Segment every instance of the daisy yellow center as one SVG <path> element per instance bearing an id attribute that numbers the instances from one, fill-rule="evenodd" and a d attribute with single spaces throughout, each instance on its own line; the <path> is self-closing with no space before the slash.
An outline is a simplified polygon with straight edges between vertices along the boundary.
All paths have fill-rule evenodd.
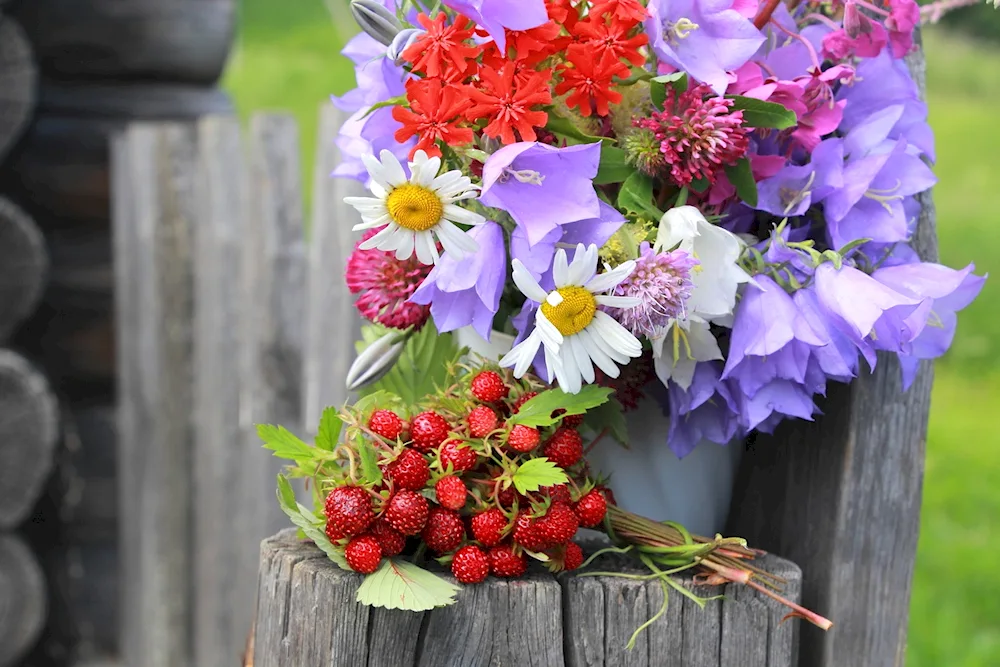
<path id="1" fill-rule="evenodd" d="M 415 231 L 427 231 L 440 222 L 443 214 L 443 203 L 436 193 L 424 187 L 413 184 L 404 184 L 392 190 L 387 197 L 386 206 L 391 217 L 401 227 Z"/>
<path id="2" fill-rule="evenodd" d="M 552 295 L 541 306 L 542 311 L 545 316 L 557 329 L 564 336 L 574 335 L 585 329 L 595 317 L 597 304 L 593 295 L 587 290 L 578 286 L 566 286 L 555 291 L 561 299 L 552 299 Z M 559 301 L 558 305 L 551 305 L 552 300 Z"/>

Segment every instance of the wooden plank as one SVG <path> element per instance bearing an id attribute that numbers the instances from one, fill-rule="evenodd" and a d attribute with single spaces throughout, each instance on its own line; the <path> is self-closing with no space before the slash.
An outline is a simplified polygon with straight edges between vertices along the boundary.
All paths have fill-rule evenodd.
<path id="1" fill-rule="evenodd" d="M 0 667 L 15 667 L 38 638 L 43 628 L 47 609 L 45 580 L 42 571 L 33 554 L 20 538 L 12 534 L 0 534 Z"/>
<path id="2" fill-rule="evenodd" d="M 114 200 L 113 219 L 115 239 L 120 414 L 119 435 L 119 496 L 122 500 L 121 535 L 122 579 L 130 583 L 123 589 L 122 632 L 124 659 L 129 666 L 166 667 L 188 664 L 191 658 L 191 574 L 193 409 L 192 379 L 194 295 L 193 261 L 197 154 L 195 127 L 181 124 L 136 124 L 115 141 L 113 154 Z"/>
<path id="3" fill-rule="evenodd" d="M 346 115 L 328 102 L 321 107 L 319 137 L 314 178 L 312 217 L 309 258 L 308 299 L 304 376 L 304 427 L 315 430 L 324 407 L 342 405 L 349 398 L 343 381 L 355 356 L 354 341 L 360 338 L 361 321 L 353 304 L 353 299 L 344 284 L 343 278 L 347 260 L 353 248 L 355 234 L 350 230 L 360 219 L 356 211 L 342 202 L 345 196 L 362 194 L 363 188 L 360 183 L 330 176 L 341 159 L 335 141 Z"/>
<path id="4" fill-rule="evenodd" d="M 0 163 L 4 159 L 8 151 L 25 128 L 33 112 L 36 100 L 36 90 L 38 74 L 29 40 L 23 29 L 15 20 L 0 13 Z"/>
<path id="5" fill-rule="evenodd" d="M 850 386 L 831 385 L 827 399 L 819 404 L 824 415 L 814 423 L 787 422 L 771 437 L 760 437 L 746 455 L 736 488 L 728 532 L 747 538 L 755 546 L 787 555 L 804 569 L 803 603 L 836 622 L 835 630 L 826 633 L 811 627 L 802 628 L 801 664 L 818 667 L 860 664 L 893 667 L 904 663 L 911 586 L 917 542 L 930 396 L 933 374 L 931 363 L 923 362 L 915 382 L 905 394 L 901 389 L 899 362 L 894 356 L 880 355 L 874 374 L 863 373 Z M 914 245 L 925 260 L 937 259 L 932 207 L 929 192 L 920 198 L 924 205 Z M 919 86 L 923 81 L 923 55 L 915 54 L 910 62 Z"/>

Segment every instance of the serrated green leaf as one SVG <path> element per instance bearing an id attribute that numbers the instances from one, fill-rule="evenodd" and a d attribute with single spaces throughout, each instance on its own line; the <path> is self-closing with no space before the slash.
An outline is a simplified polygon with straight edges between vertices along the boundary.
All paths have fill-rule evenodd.
<path id="1" fill-rule="evenodd" d="M 264 448 L 272 451 L 275 457 L 302 462 L 315 458 L 316 452 L 315 448 L 308 445 L 286 429 L 280 426 L 262 424 L 257 426 L 258 435 L 264 443 Z"/>
<path id="2" fill-rule="evenodd" d="M 549 113 L 545 129 L 555 134 L 580 143 L 595 143 L 599 142 L 614 143 L 613 139 L 604 137 L 600 137 L 587 134 L 573 123 L 570 119 L 558 115 L 554 113 Z"/>
<path id="3" fill-rule="evenodd" d="M 383 390 L 378 390 L 364 396 L 354 403 L 353 407 L 356 412 L 364 414 L 377 409 L 384 409 L 391 410 L 397 413 L 400 417 L 405 419 L 409 417 L 407 406 L 399 396 L 391 392 Z"/>
<path id="4" fill-rule="evenodd" d="M 342 552 L 334 546 L 326 535 L 322 523 L 317 523 L 315 517 L 305 508 L 296 501 L 294 490 L 285 476 L 278 474 L 277 479 L 277 497 L 282 510 L 302 532 L 336 564 L 343 569 L 351 570 Z"/>
<path id="5" fill-rule="evenodd" d="M 604 143 L 601 152 L 601 158 L 598 173 L 593 182 L 597 185 L 620 183 L 628 179 L 637 170 L 627 163 L 625 150 Z"/>
<path id="6" fill-rule="evenodd" d="M 527 461 L 519 466 L 512 477 L 513 484 L 519 493 L 524 494 L 537 491 L 539 488 L 567 483 L 568 479 L 564 470 L 545 458 L 535 458 Z"/>
<path id="7" fill-rule="evenodd" d="M 381 483 L 383 478 L 382 472 L 377 463 L 377 455 L 374 448 L 365 436 L 359 433 L 355 441 L 361 464 L 362 483 L 377 485 Z"/>
<path id="8" fill-rule="evenodd" d="M 360 392 L 363 397 L 381 391 L 395 394 L 405 405 L 415 405 L 447 381 L 448 367 L 458 359 L 461 351 L 451 333 L 439 334 L 432 322 L 427 322 L 420 331 L 412 335 L 407 341 L 403 352 L 396 364 L 381 380 L 363 388 Z"/>
<path id="9" fill-rule="evenodd" d="M 551 425 L 563 417 L 569 415 L 582 414 L 589 410 L 607 402 L 614 389 L 593 385 L 585 385 L 578 394 L 568 394 L 559 388 L 547 390 L 528 400 L 519 408 L 518 412 L 510 417 L 507 421 L 510 426 L 517 424 L 534 427 L 547 426 Z M 555 417 L 551 416 L 553 412 L 559 409 L 565 410 L 565 414 Z"/>
<path id="10" fill-rule="evenodd" d="M 596 433 L 606 430 L 608 434 L 621 444 L 628 446 L 628 437 L 627 426 L 624 416 L 624 411 L 619 401 L 611 397 L 607 402 L 587 411 L 584 418 L 584 423 Z"/>
<path id="11" fill-rule="evenodd" d="M 795 113 L 780 104 L 763 101 L 753 98 L 741 96 L 726 96 L 734 102 L 732 109 L 743 111 L 743 117 L 745 124 L 751 127 L 762 128 L 785 129 L 793 127 L 798 123 Z"/>
<path id="12" fill-rule="evenodd" d="M 385 560 L 377 571 L 365 577 L 357 592 L 356 601 L 370 606 L 411 611 L 424 611 L 453 604 L 456 595 L 461 589 L 448 581 L 405 560 L 392 559 Z"/>
<path id="13" fill-rule="evenodd" d="M 670 85 L 679 93 L 685 92 L 688 87 L 688 78 L 686 72 L 675 72 L 675 73 L 659 76 L 652 79 L 650 83 L 650 92 L 653 103 L 658 110 L 663 110 L 666 97 L 666 86 Z"/>
<path id="14" fill-rule="evenodd" d="M 331 407 L 327 407 L 322 414 L 320 423 L 316 439 L 316 447 L 328 451 L 333 451 L 335 448 L 339 439 L 343 423 L 339 416 L 339 411 L 335 408 Z"/>
<path id="15" fill-rule="evenodd" d="M 636 171 L 624 181 L 619 192 L 617 203 L 618 207 L 637 215 L 644 216 L 657 221 L 664 215 L 653 203 L 653 182 L 652 178 L 640 172 Z"/>
<path id="16" fill-rule="evenodd" d="M 753 176 L 749 160 L 743 156 L 734 166 L 725 166 L 725 172 L 730 182 L 735 188 L 740 199 L 745 203 L 752 208 L 756 206 L 758 201 L 758 194 L 757 185 Z"/>

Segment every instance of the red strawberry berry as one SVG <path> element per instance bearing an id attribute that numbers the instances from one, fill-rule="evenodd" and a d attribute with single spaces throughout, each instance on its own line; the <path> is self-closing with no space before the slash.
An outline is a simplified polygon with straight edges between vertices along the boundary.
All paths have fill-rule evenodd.
<path id="1" fill-rule="evenodd" d="M 514 426 L 508 436 L 508 445 L 513 449 L 522 453 L 530 452 L 538 446 L 540 440 L 540 436 L 537 429 L 518 424 Z"/>
<path id="2" fill-rule="evenodd" d="M 345 557 L 349 565 L 354 571 L 364 574 L 371 574 L 377 570 L 381 562 L 383 554 L 380 546 L 376 538 L 370 535 L 364 535 L 353 538 L 345 547 Z"/>
<path id="3" fill-rule="evenodd" d="M 535 530 L 547 544 L 560 545 L 567 543 L 577 533 L 579 526 L 579 520 L 568 504 L 561 503 L 554 503 L 545 515 L 535 522 Z"/>
<path id="4" fill-rule="evenodd" d="M 513 535 L 514 540 L 527 550 L 535 552 L 540 552 L 547 548 L 551 544 L 547 538 L 543 536 L 541 532 L 538 528 L 538 521 L 534 519 L 526 512 L 522 512 L 516 519 Z"/>
<path id="5" fill-rule="evenodd" d="M 568 487 L 564 484 L 559 484 L 554 486 L 542 487 L 539 491 L 540 494 L 549 498 L 554 502 L 571 503 L 571 497 Z"/>
<path id="6" fill-rule="evenodd" d="M 516 399 L 511 408 L 511 413 L 516 414 L 519 410 L 522 405 L 529 400 L 537 396 L 537 392 L 527 392 L 517 399 Z"/>
<path id="7" fill-rule="evenodd" d="M 487 406 L 476 406 L 470 413 L 467 419 L 469 426 L 470 435 L 475 438 L 484 438 L 491 432 L 497 428 L 498 420 L 497 416 L 493 409 Z"/>
<path id="8" fill-rule="evenodd" d="M 447 476 L 440 479 L 435 486 L 435 491 L 438 503 L 443 507 L 452 510 L 459 510 L 465 505 L 467 496 L 467 489 L 462 480 L 455 476 Z"/>
<path id="9" fill-rule="evenodd" d="M 432 508 L 429 513 L 426 524 L 421 534 L 424 541 L 432 551 L 441 554 L 453 551 L 460 546 L 465 536 L 465 530 L 463 521 L 457 512 L 441 508 Z"/>
<path id="10" fill-rule="evenodd" d="M 331 543 L 335 543 L 346 537 L 346 535 L 340 531 L 335 522 L 328 519 L 326 525 L 325 531 L 327 536 Z"/>
<path id="11" fill-rule="evenodd" d="M 460 473 L 468 471 L 474 468 L 478 464 L 479 457 L 476 451 L 459 440 L 449 440 L 440 446 L 439 454 L 442 470 L 447 469 L 448 464 L 451 464 L 453 472 Z"/>
<path id="12" fill-rule="evenodd" d="M 471 528 L 474 538 L 486 546 L 491 547 L 497 545 L 503 540 L 503 532 L 509 521 L 502 511 L 497 508 L 491 508 L 473 517 L 471 521 Z"/>
<path id="13" fill-rule="evenodd" d="M 458 550 L 453 557 L 451 568 L 453 574 L 460 583 L 467 584 L 479 583 L 485 580 L 489 573 L 490 564 L 488 555 L 480 548 L 474 545 L 467 545 Z"/>
<path id="14" fill-rule="evenodd" d="M 565 468 L 569 468 L 579 461 L 583 454 L 582 438 L 576 430 L 568 427 L 560 427 L 546 443 L 543 449 L 543 455 L 558 466 Z"/>
<path id="15" fill-rule="evenodd" d="M 565 545 L 565 552 L 563 558 L 563 567 L 565 571 L 572 571 L 578 569 L 584 561 L 583 551 L 579 545 L 573 542 L 570 542 Z"/>
<path id="16" fill-rule="evenodd" d="M 605 498 L 608 504 L 613 505 L 617 505 L 613 491 L 609 487 L 601 485 L 598 485 L 594 490 L 601 493 Z"/>
<path id="17" fill-rule="evenodd" d="M 501 577 L 514 578 L 522 576 L 527 571 L 528 565 L 528 558 L 522 553 L 516 553 L 512 545 L 507 544 L 491 547 L 489 554 L 491 572 L 496 576 Z"/>
<path id="18" fill-rule="evenodd" d="M 373 432 L 382 437 L 395 442 L 403 430 L 403 424 L 398 415 L 391 411 L 387 410 L 377 410 L 372 413 L 368 423 L 368 428 Z"/>
<path id="19" fill-rule="evenodd" d="M 421 413 L 414 417 L 410 425 L 410 433 L 414 449 L 425 453 L 440 445 L 446 440 L 451 427 L 443 417 L 435 412 L 429 411 Z"/>
<path id="20" fill-rule="evenodd" d="M 581 498 L 573 508 L 580 521 L 580 524 L 585 527 L 593 527 L 599 525 L 604 519 L 607 509 L 607 502 L 604 496 L 598 490 L 592 490 Z"/>
<path id="21" fill-rule="evenodd" d="M 376 521 L 371 530 L 370 533 L 378 542 L 381 548 L 383 557 L 392 557 L 397 555 L 403 551 L 406 542 L 406 538 L 383 518 Z"/>
<path id="22" fill-rule="evenodd" d="M 396 493 L 389 501 L 385 514 L 386 519 L 397 531 L 407 536 L 419 534 L 426 524 L 429 508 L 427 500 L 420 494 L 414 491 L 404 490 Z"/>
<path id="23" fill-rule="evenodd" d="M 328 494 L 325 505 L 325 511 L 328 518 L 328 523 L 332 523 L 336 533 L 345 536 L 357 535 L 365 531 L 375 519 L 371 498 L 365 490 L 356 486 L 342 486 L 334 489 Z"/>
<path id="24" fill-rule="evenodd" d="M 584 422 L 584 416 L 580 413 L 575 415 L 570 415 L 563 417 L 561 425 L 564 426 L 574 428 L 579 427 Z M 553 412 L 553 417 L 557 417 L 566 413 L 565 409 L 559 409 Z"/>
<path id="25" fill-rule="evenodd" d="M 405 449 L 395 460 L 387 466 L 387 475 L 399 489 L 418 491 L 425 486 L 430 476 L 430 469 L 425 457 L 414 449 Z"/>
<path id="26" fill-rule="evenodd" d="M 501 376 L 497 373 L 493 371 L 483 371 L 476 375 L 471 382 L 471 390 L 474 396 L 481 401 L 489 403 L 499 401 L 508 395 L 509 389 L 505 384 Z"/>

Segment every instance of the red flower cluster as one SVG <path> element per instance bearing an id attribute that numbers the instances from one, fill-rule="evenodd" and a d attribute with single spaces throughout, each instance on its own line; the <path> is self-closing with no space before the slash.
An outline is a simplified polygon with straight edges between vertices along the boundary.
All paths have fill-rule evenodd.
<path id="1" fill-rule="evenodd" d="M 401 143 L 416 135 L 418 142 L 412 151 L 423 150 L 430 155 L 441 155 L 441 145 L 458 146 L 470 144 L 478 133 L 506 144 L 536 140 L 549 119 L 545 107 L 553 103 L 553 91 L 583 115 L 609 115 L 609 105 L 622 101 L 622 95 L 615 90 L 615 79 L 629 76 L 629 63 L 637 67 L 645 63 L 647 57 L 640 51 L 648 42 L 640 27 L 648 12 L 638 0 L 595 0 L 587 11 L 588 2 L 569 0 L 548 0 L 550 22 L 527 31 L 508 31 L 505 53 L 493 41 L 477 47 L 472 39 L 487 34 L 461 14 L 450 23 L 443 12 L 432 19 L 422 14 L 417 20 L 426 32 L 401 54 L 415 77 L 406 83 L 407 106 L 395 106 L 392 116 L 403 125 L 395 137 Z"/>

